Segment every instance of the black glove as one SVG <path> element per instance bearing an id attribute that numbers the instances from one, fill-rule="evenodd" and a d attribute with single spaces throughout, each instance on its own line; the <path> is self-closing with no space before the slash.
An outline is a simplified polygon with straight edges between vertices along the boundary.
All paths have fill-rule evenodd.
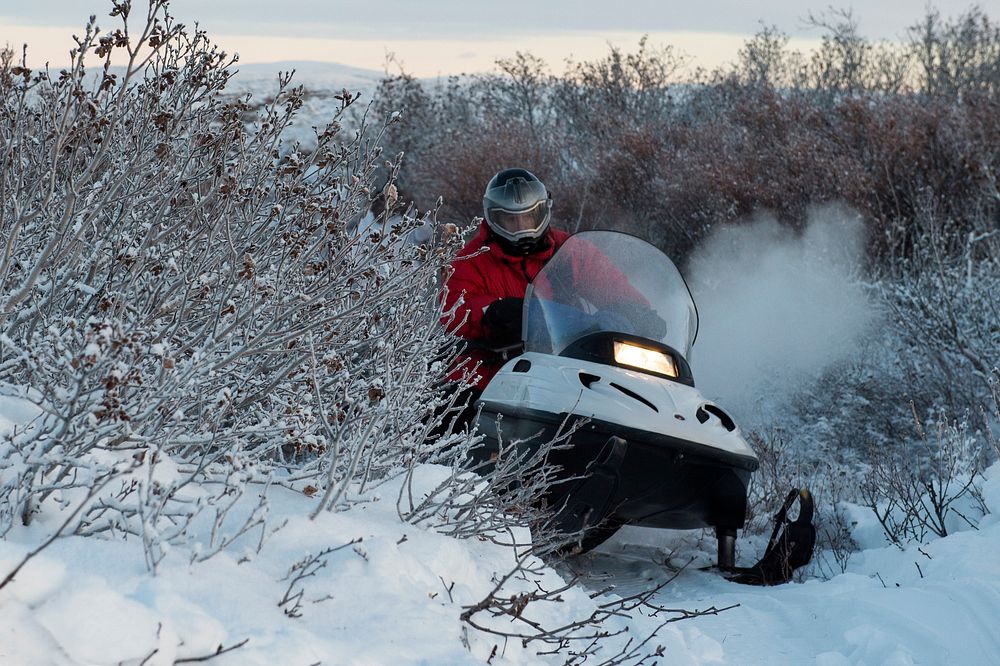
<path id="1" fill-rule="evenodd" d="M 491 347 L 500 348 L 511 346 L 521 342 L 521 334 L 523 314 L 523 298 L 508 297 L 495 300 L 487 308 L 482 319 L 486 332 L 486 340 Z"/>

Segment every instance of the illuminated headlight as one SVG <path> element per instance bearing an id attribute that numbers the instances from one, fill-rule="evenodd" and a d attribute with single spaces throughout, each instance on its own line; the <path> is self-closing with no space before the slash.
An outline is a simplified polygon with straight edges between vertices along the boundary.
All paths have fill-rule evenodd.
<path id="1" fill-rule="evenodd" d="M 675 361 L 671 356 L 661 351 L 650 349 L 626 342 L 615 340 L 614 345 L 614 355 L 616 363 L 646 371 L 676 378 L 678 375 Z"/>

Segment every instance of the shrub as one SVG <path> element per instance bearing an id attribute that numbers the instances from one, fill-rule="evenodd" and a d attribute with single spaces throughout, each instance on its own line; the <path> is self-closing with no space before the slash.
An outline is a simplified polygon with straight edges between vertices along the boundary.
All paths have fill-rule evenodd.
<path id="1" fill-rule="evenodd" d="M 975 528 L 986 509 L 981 497 L 982 473 L 985 468 L 983 451 L 977 439 L 969 433 L 968 424 L 940 421 L 934 427 L 932 437 L 917 419 L 918 437 L 908 448 L 891 450 L 872 450 L 871 455 L 871 469 L 862 482 L 861 493 L 866 506 L 873 510 L 888 540 L 901 548 L 910 542 L 924 543 L 929 536 L 943 537 L 954 531 L 958 524 Z"/>
<path id="2" fill-rule="evenodd" d="M 437 282 L 454 248 L 455 238 L 434 248 L 401 242 L 420 221 L 408 216 L 361 237 L 347 227 L 372 195 L 376 167 L 399 168 L 383 161 L 379 126 L 345 130 L 340 121 L 353 100 L 347 95 L 327 125 L 317 130 L 315 151 L 278 147 L 303 95 L 285 76 L 257 124 L 246 125 L 247 100 L 223 96 L 233 59 L 171 19 L 165 0 L 153 0 L 135 27 L 129 2 L 112 2 L 123 27 L 101 35 L 92 18 L 66 71 L 31 71 L 8 51 L 0 61 L 0 239 L 0 393 L 37 405 L 39 416 L 0 445 L 0 535 L 48 507 L 73 507 L 59 533 L 140 535 L 153 568 L 170 545 L 191 538 L 188 527 L 195 519 L 212 522 L 211 538 L 194 557 L 205 558 L 253 528 L 266 535 L 266 492 L 250 516 L 229 514 L 248 482 L 284 483 L 317 495 L 316 512 L 341 506 L 352 492 L 403 471 L 423 450 L 452 343 L 441 329 Z M 121 52 L 129 62 L 121 76 L 111 72 L 111 57 Z M 382 190 L 390 205 L 384 220 L 394 215 L 395 189 L 390 181 Z M 96 79 L 84 65 L 95 59 L 101 64 Z"/>
<path id="3" fill-rule="evenodd" d="M 668 47 L 654 48 L 644 38 L 633 53 L 613 47 L 605 58 L 570 64 L 563 76 L 551 75 L 542 61 L 523 53 L 499 62 L 496 73 L 454 78 L 430 87 L 404 75 L 386 79 L 377 95 L 383 108 L 405 107 L 404 121 L 391 129 L 387 144 L 407 153 L 412 169 L 404 186 L 424 206 L 443 196 L 446 214 L 467 218 L 480 214 L 480 198 L 487 178 L 501 168 L 517 164 L 533 169 L 554 192 L 554 222 L 568 229 L 619 228 L 640 234 L 682 259 L 715 224 L 738 222 L 765 208 L 787 225 L 800 226 L 810 205 L 841 200 L 867 217 L 872 255 L 895 269 L 913 251 L 920 216 L 930 203 L 959 236 L 975 230 L 976 220 L 994 218 L 1000 208 L 996 179 L 1000 166 L 994 147 L 1000 139 L 995 53 L 1000 47 L 1000 30 L 983 12 L 974 9 L 950 22 L 931 11 L 902 47 L 864 39 L 850 13 L 830 13 L 813 20 L 825 32 L 821 48 L 809 57 L 789 49 L 786 37 L 769 27 L 748 41 L 731 67 L 685 74 L 685 61 Z"/>

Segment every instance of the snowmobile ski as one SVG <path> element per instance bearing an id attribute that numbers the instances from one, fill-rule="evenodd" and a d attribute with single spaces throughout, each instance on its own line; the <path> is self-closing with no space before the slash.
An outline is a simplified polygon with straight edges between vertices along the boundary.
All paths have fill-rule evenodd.
<path id="1" fill-rule="evenodd" d="M 762 586 L 783 584 L 790 580 L 795 570 L 807 564 L 811 559 L 816 537 L 815 528 L 812 523 L 814 508 L 814 501 L 809 489 L 791 489 L 774 519 L 774 526 L 765 553 L 757 563 L 751 567 L 719 566 L 729 580 L 736 583 Z M 797 498 L 799 502 L 799 516 L 793 521 L 788 521 L 787 515 Z"/>

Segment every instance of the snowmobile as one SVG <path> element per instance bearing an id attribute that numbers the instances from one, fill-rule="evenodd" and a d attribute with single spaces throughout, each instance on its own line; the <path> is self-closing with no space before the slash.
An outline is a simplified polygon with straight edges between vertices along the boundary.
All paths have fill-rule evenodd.
<path id="1" fill-rule="evenodd" d="M 608 538 L 622 525 L 678 529 L 715 528 L 718 544 L 718 567 L 740 583 L 772 583 L 788 581 L 793 569 L 809 560 L 815 536 L 811 523 L 812 500 L 807 490 L 788 494 L 766 554 L 753 568 L 735 567 L 736 531 L 744 526 L 749 482 L 760 462 L 731 415 L 697 390 L 689 361 L 698 330 L 698 313 L 688 286 L 670 259 L 651 244 L 631 235 L 610 231 L 585 231 L 569 237 L 528 287 L 523 304 L 522 345 L 485 388 L 479 403 L 478 430 L 485 436 L 478 454 L 484 461 L 497 454 L 504 440 L 527 448 L 564 436 L 569 445 L 552 449 L 547 462 L 558 466 L 560 480 L 551 486 L 546 499 L 560 533 L 577 536 L 577 550 L 588 550 Z M 791 523 L 785 516 L 797 497 L 800 502 L 799 518 Z"/>

